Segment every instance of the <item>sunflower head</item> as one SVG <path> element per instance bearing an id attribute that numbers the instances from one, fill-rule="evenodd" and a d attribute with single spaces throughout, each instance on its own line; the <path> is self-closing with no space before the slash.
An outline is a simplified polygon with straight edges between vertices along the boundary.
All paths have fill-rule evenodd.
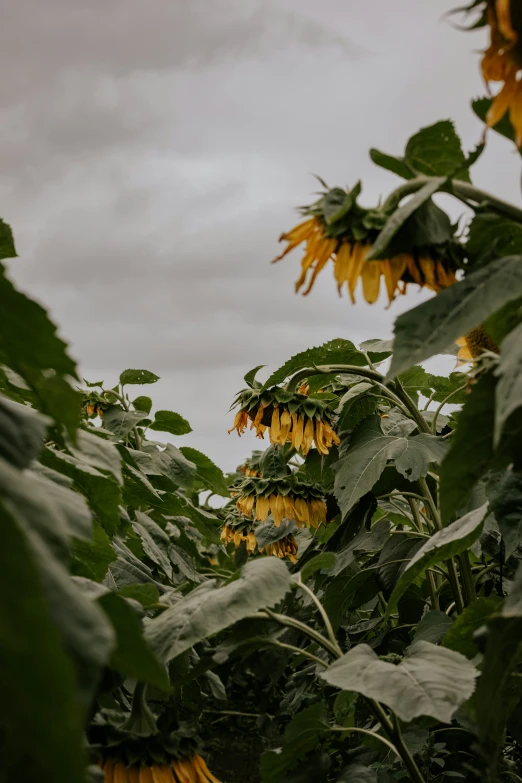
<path id="1" fill-rule="evenodd" d="M 253 523 L 249 520 L 236 514 L 228 514 L 219 539 L 225 544 L 234 543 L 235 549 L 239 548 L 244 541 L 248 555 L 252 554 L 256 551 L 257 545 L 257 541 L 255 536 Z"/>
<path id="2" fill-rule="evenodd" d="M 251 456 L 245 460 L 243 464 L 238 467 L 237 471 L 247 477 L 261 477 L 261 463 L 263 456 L 263 451 L 254 451 Z"/>
<path id="3" fill-rule="evenodd" d="M 265 554 L 275 556 L 283 559 L 288 558 L 292 563 L 296 563 L 298 559 L 297 555 L 298 547 L 297 543 L 292 535 L 288 535 L 268 545 L 259 551 Z"/>
<path id="4" fill-rule="evenodd" d="M 241 435 L 246 428 L 245 422 L 251 421 L 250 429 L 255 429 L 258 437 L 262 437 L 268 429 L 271 443 L 280 446 L 290 443 L 296 450 L 306 456 L 313 444 L 321 454 L 326 455 L 334 444 L 338 445 L 340 441 L 334 430 L 333 414 L 327 401 L 321 398 L 321 394 L 311 395 L 289 392 L 279 387 L 274 387 L 268 390 L 246 389 L 239 393 L 234 404 L 240 408 L 236 416 L 233 428 Z"/>
<path id="5" fill-rule="evenodd" d="M 459 350 L 457 354 L 457 364 L 460 365 L 473 360 L 479 357 L 486 351 L 498 354 L 499 348 L 492 339 L 483 326 L 474 327 L 468 334 L 456 341 L 459 346 Z"/>
<path id="6" fill-rule="evenodd" d="M 318 275 L 330 262 L 339 293 L 345 285 L 351 301 L 355 303 L 355 291 L 360 280 L 364 298 L 370 304 L 378 301 L 382 280 L 390 303 L 397 294 L 405 294 L 408 282 L 427 287 L 437 292 L 456 281 L 455 273 L 458 267 L 449 219 L 443 229 L 443 237 L 434 244 L 428 241 L 421 228 L 426 224 L 424 211 L 439 209 L 432 203 L 424 205 L 405 222 L 387 250 L 387 257 L 377 260 L 366 260 L 375 241 L 391 214 L 381 208 L 363 209 L 357 202 L 360 185 L 350 191 L 335 188 L 326 191 L 318 201 L 303 210 L 306 219 L 279 238 L 288 245 L 274 261 L 278 261 L 299 245 L 304 245 L 301 274 L 296 283 L 296 293 L 305 285 L 304 296 L 309 294 Z"/>
<path id="7" fill-rule="evenodd" d="M 138 762 L 131 763 L 113 758 L 109 758 L 99 761 L 99 766 L 103 769 L 105 783 L 221 783 L 218 779 L 211 773 L 202 757 L 197 754 L 189 756 L 165 760 L 165 763 L 153 763 L 149 764 Z"/>
<path id="8" fill-rule="evenodd" d="M 279 527 L 283 520 L 294 521 L 299 528 L 303 526 L 317 528 L 322 524 L 326 524 L 326 506 L 321 488 L 313 483 L 300 481 L 293 476 L 281 478 L 257 479 L 252 478 L 246 479 L 239 488 L 239 494 L 236 505 L 239 513 L 248 518 L 263 522 L 271 515 L 275 525 Z"/>

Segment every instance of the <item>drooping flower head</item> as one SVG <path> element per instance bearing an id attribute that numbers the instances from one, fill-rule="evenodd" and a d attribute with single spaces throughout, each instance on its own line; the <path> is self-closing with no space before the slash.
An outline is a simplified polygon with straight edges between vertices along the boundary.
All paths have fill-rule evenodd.
<path id="1" fill-rule="evenodd" d="M 338 445 L 339 439 L 333 428 L 333 415 L 328 402 L 321 398 L 321 394 L 311 395 L 289 392 L 277 386 L 267 390 L 255 389 L 246 389 L 239 393 L 234 403 L 239 409 L 232 428 L 229 432 L 236 430 L 241 436 L 250 421 L 250 429 L 255 429 L 257 436 L 263 438 L 267 429 L 272 444 L 282 446 L 289 443 L 299 452 L 306 456 L 314 443 L 320 454 L 327 455 L 333 444 Z"/>
<path id="2" fill-rule="evenodd" d="M 122 761 L 109 758 L 98 763 L 103 770 L 105 783 L 221 783 L 218 779 L 211 773 L 202 757 L 196 754 L 190 757 L 175 759 L 163 764 L 150 764 L 136 763 L 128 764 Z"/>
<path id="3" fill-rule="evenodd" d="M 502 84 L 491 105 L 486 118 L 487 126 L 493 127 L 508 113 L 515 132 L 515 140 L 518 147 L 522 146 L 522 7 L 520 0 L 486 0 L 486 15 L 490 33 L 490 44 L 483 57 L 481 65 L 484 78 L 489 87 L 490 82 L 498 82 Z"/>
<path id="4" fill-rule="evenodd" d="M 239 466 L 237 470 L 245 476 L 248 477 L 261 477 L 260 462 L 264 453 L 260 451 L 254 451 L 251 456 L 245 460 L 243 464 Z"/>
<path id="5" fill-rule="evenodd" d="M 291 476 L 282 478 L 255 479 L 255 478 L 246 479 L 239 488 L 239 494 L 236 504 L 240 513 L 249 519 L 264 522 L 271 513 L 274 523 L 277 527 L 285 520 L 294 521 L 299 528 L 303 526 L 317 528 L 322 524 L 326 524 L 326 505 L 324 501 L 322 489 L 316 484 L 300 481 Z"/>
<path id="6" fill-rule="evenodd" d="M 220 540 L 226 544 L 233 542 L 236 549 L 244 542 L 246 546 L 247 554 L 253 554 L 256 550 L 257 546 L 257 542 L 254 530 L 254 526 L 252 522 L 244 517 L 241 517 L 236 514 L 229 514 L 226 518 L 225 523 L 221 531 Z"/>
<path id="7" fill-rule="evenodd" d="M 463 337 L 458 339 L 459 350 L 457 354 L 457 360 L 458 364 L 462 364 L 477 358 L 486 351 L 499 354 L 499 348 L 482 325 L 474 328 Z"/>
<path id="8" fill-rule="evenodd" d="M 340 295 L 345 284 L 353 304 L 357 286 L 360 279 L 364 298 L 370 304 L 378 301 L 382 278 L 390 304 L 397 294 L 404 294 L 408 283 L 414 283 L 437 292 L 455 282 L 458 265 L 458 244 L 452 240 L 451 230 L 446 231 L 437 244 L 425 243 L 417 225 L 422 225 L 422 212 L 427 209 L 441 211 L 431 202 L 407 220 L 390 244 L 388 257 L 378 260 L 366 260 L 375 241 L 391 214 L 380 208 L 366 210 L 357 203 L 360 184 L 350 191 L 337 188 L 327 190 L 317 202 L 301 210 L 306 219 L 288 232 L 282 234 L 279 240 L 287 242 L 287 247 L 273 262 L 280 260 L 299 245 L 304 244 L 304 254 L 301 261 L 302 272 L 296 283 L 296 293 L 305 285 L 304 296 L 309 294 L 319 273 L 331 262 L 334 276 Z"/>
<path id="9" fill-rule="evenodd" d="M 297 543 L 292 535 L 288 535 L 270 544 L 259 550 L 264 554 L 278 557 L 282 559 L 288 558 L 292 563 L 296 563 L 298 560 L 297 551 L 298 553 L 298 547 Z"/>

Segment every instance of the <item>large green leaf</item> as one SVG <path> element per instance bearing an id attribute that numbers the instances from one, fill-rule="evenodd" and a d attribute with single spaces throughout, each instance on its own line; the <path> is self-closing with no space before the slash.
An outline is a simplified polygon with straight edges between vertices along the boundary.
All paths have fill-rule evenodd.
<path id="1" fill-rule="evenodd" d="M 290 586 L 290 576 L 286 565 L 278 559 L 269 557 L 253 561 L 244 566 L 240 579 L 217 589 L 214 585 L 204 585 L 191 593 L 161 615 L 148 623 L 145 635 L 152 648 L 161 660 L 168 661 L 175 658 L 198 642 L 226 628 L 262 608 L 274 606 L 283 598 Z"/>
<path id="2" fill-rule="evenodd" d="M 334 629 L 338 628 L 343 622 L 349 612 L 359 608 L 376 596 L 379 591 L 379 585 L 376 578 L 376 573 L 374 569 L 366 569 L 354 573 L 349 569 L 344 571 L 328 583 L 323 600 L 325 610 L 330 618 Z"/>
<path id="3" fill-rule="evenodd" d="M 504 555 L 507 561 L 522 542 L 522 475 L 510 468 L 503 471 L 495 471 L 488 482 L 487 487 L 487 494 L 490 504 L 490 509 L 493 513 L 504 542 L 505 550 Z"/>
<path id="4" fill-rule="evenodd" d="M 28 406 L 16 403 L 0 395 L 0 457 L 6 460 L 16 467 L 21 468 L 27 467 L 31 460 L 37 456 L 43 446 L 44 436 L 52 420 L 38 413 Z"/>
<path id="5" fill-rule="evenodd" d="M 522 255 L 501 258 L 468 274 L 465 279 L 447 288 L 431 299 L 399 316 L 395 323 L 394 351 L 388 377 L 393 377 L 436 354 L 478 325 L 507 302 L 522 296 Z"/>
<path id="6" fill-rule="evenodd" d="M 460 140 L 455 130 L 453 122 L 444 120 L 422 129 L 408 140 L 405 153 L 405 163 L 415 172 L 429 176 L 444 176 L 453 177 L 470 182 L 469 175 L 465 166 L 466 158 L 462 149 Z"/>
<path id="7" fill-rule="evenodd" d="M 323 736 L 330 730 L 325 718 L 324 704 L 319 702 L 306 708 L 292 718 L 286 727 L 284 735 L 283 745 L 281 749 L 265 751 L 261 758 L 261 775 L 263 783 L 277 783 L 292 769 L 296 766 L 299 761 L 317 746 Z"/>
<path id="8" fill-rule="evenodd" d="M 157 382 L 160 377 L 147 370 L 139 369 L 127 369 L 121 373 L 119 380 L 120 385 L 138 384 L 136 385 L 151 384 Z"/>
<path id="9" fill-rule="evenodd" d="M 492 595 L 487 597 L 479 597 L 478 600 L 468 606 L 464 610 L 449 627 L 442 641 L 443 646 L 460 653 L 468 658 L 473 659 L 480 651 L 473 638 L 474 633 L 485 624 L 490 617 L 499 611 L 503 600 L 498 596 Z"/>
<path id="10" fill-rule="evenodd" d="M 495 444 L 499 442 L 502 432 L 511 414 L 518 408 L 522 406 L 522 324 L 520 324 L 505 338 L 502 344 L 499 362 L 495 372 L 499 379 L 496 389 L 495 422 L 494 438 Z"/>
<path id="11" fill-rule="evenodd" d="M 3 599 L 0 603 L 0 697 L 3 707 L 0 713 L 0 751 L 2 759 L 2 775 L 6 781 L 20 779 L 28 782 L 48 780 L 57 783 L 84 783 L 83 714 L 76 693 L 75 674 L 72 661 L 62 644 L 59 632 L 51 616 L 33 554 L 28 546 L 21 528 L 0 501 L 0 580 Z"/>
<path id="12" fill-rule="evenodd" d="M 346 514 L 355 503 L 374 486 L 384 470 L 389 460 L 394 460 L 397 470 L 411 482 L 428 473 L 430 463 L 441 461 L 447 449 L 446 444 L 441 439 L 425 434 L 410 437 L 384 434 L 381 428 L 381 418 L 377 415 L 373 415 L 363 420 L 351 437 L 349 446 L 334 467 L 335 474 L 334 493 L 342 513 Z"/>
<path id="13" fill-rule="evenodd" d="M 196 475 L 203 486 L 215 494 L 228 498 L 230 495 L 224 475 L 220 468 L 209 458 L 206 455 L 195 449 L 190 447 L 181 447 L 181 451 L 185 458 L 195 465 L 197 471 Z"/>
<path id="14" fill-rule="evenodd" d="M 103 427 L 114 434 L 118 440 L 123 439 L 136 426 L 145 418 L 147 414 L 141 411 L 130 411 L 125 410 L 119 405 L 114 404 L 108 407 L 103 413 Z"/>
<path id="15" fill-rule="evenodd" d="M 160 410 L 155 413 L 155 418 L 149 429 L 156 431 L 167 432 L 174 435 L 183 435 L 191 432 L 192 430 L 188 421 L 178 414 L 172 411 L 164 410 Z"/>
<path id="16" fill-rule="evenodd" d="M 144 442 L 141 451 L 128 450 L 134 460 L 146 475 L 162 475 L 169 479 L 177 486 L 190 490 L 193 486 L 196 473 L 196 466 L 183 453 L 180 449 L 169 443 L 158 443 Z"/>
<path id="17" fill-rule="evenodd" d="M 264 389 L 279 384 L 300 370 L 320 365 L 344 364 L 358 366 L 365 366 L 367 361 L 363 354 L 359 351 L 351 341 L 343 339 L 335 339 L 318 347 L 314 347 L 297 354 L 290 359 L 280 368 L 270 376 L 263 386 Z"/>
<path id="18" fill-rule="evenodd" d="M 140 511 L 135 512 L 136 519 L 131 523 L 134 530 L 139 536 L 142 542 L 143 548 L 146 554 L 164 573 L 168 579 L 172 579 L 172 568 L 168 553 L 170 542 L 168 535 L 161 528 L 161 527 L 148 516 Z"/>
<path id="19" fill-rule="evenodd" d="M 424 184 L 403 206 L 398 207 L 388 220 L 386 224 L 378 236 L 374 243 L 367 260 L 378 259 L 386 252 L 389 244 L 408 219 L 413 215 L 415 211 L 425 203 L 446 181 L 446 177 L 434 177 Z"/>
<path id="20" fill-rule="evenodd" d="M 125 599 L 112 592 L 107 592 L 96 601 L 108 617 L 116 633 L 116 645 L 109 660 L 108 665 L 125 676 L 150 684 L 165 691 L 169 691 L 169 680 L 165 666 L 158 661 L 144 639 L 141 619 Z"/>
<path id="21" fill-rule="evenodd" d="M 508 218 L 488 211 L 476 213 L 470 223 L 466 245 L 466 252 L 470 258 L 472 265 L 480 266 L 501 257 L 522 254 L 522 225 Z"/>
<path id="22" fill-rule="evenodd" d="M 468 549 L 479 537 L 482 531 L 484 519 L 487 512 L 488 506 L 484 504 L 436 533 L 419 549 L 408 564 L 396 585 L 389 600 L 387 610 L 388 615 L 392 613 L 396 607 L 398 602 L 409 586 L 421 573 L 434 564 L 448 559 Z"/>
<path id="23" fill-rule="evenodd" d="M 261 549 L 286 537 L 295 533 L 298 529 L 296 523 L 292 520 L 283 520 L 279 526 L 276 526 L 270 515 L 266 521 L 257 525 L 254 532 L 258 546 Z"/>
<path id="24" fill-rule="evenodd" d="M 407 180 L 412 179 L 415 175 L 411 170 L 403 158 L 395 157 L 382 152 L 372 147 L 369 151 L 370 158 L 375 164 Z"/>
<path id="25" fill-rule="evenodd" d="M 122 484 L 121 456 L 113 443 L 106 440 L 93 432 L 82 429 L 77 431 L 76 445 L 69 445 L 69 450 L 73 456 L 89 465 L 98 469 L 104 473 L 108 473 L 115 478 L 118 484 Z"/>
<path id="26" fill-rule="evenodd" d="M 417 625 L 415 629 L 413 638 L 415 642 L 421 640 L 430 642 L 434 644 L 439 644 L 453 624 L 452 620 L 445 612 L 437 610 L 430 610 L 425 614 Z M 462 652 L 460 649 L 456 651 Z"/>
<path id="27" fill-rule="evenodd" d="M 0 259 L 11 258 L 17 257 L 13 235 L 11 227 L 0 218 Z"/>
<path id="28" fill-rule="evenodd" d="M 465 505 L 475 484 L 487 469 L 493 456 L 493 436 L 495 380 L 490 372 L 480 378 L 474 386 L 459 416 L 457 427 L 453 435 L 450 450 L 442 462 L 440 470 L 440 503 L 443 522 L 449 521 L 452 515 Z"/>
<path id="29" fill-rule="evenodd" d="M 408 722 L 420 716 L 429 716 L 443 723 L 449 723 L 457 710 L 473 693 L 478 672 L 464 656 L 425 641 L 419 641 L 412 645 L 401 662 L 397 665 L 381 660 L 367 644 L 357 645 L 319 675 L 330 684 L 342 690 L 352 691 L 385 704 L 403 721 Z"/>
<path id="30" fill-rule="evenodd" d="M 74 558 L 71 568 L 73 574 L 91 579 L 98 582 L 103 582 L 110 564 L 116 560 L 116 555 L 110 541 L 109 537 L 100 525 L 95 520 L 92 527 L 92 535 L 89 541 L 78 539 L 73 540 L 72 550 Z"/>

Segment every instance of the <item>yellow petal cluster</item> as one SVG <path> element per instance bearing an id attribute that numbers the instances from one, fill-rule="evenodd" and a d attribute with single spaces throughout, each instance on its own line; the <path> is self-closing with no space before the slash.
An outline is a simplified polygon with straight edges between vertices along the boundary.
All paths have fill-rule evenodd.
<path id="1" fill-rule="evenodd" d="M 518 40 L 518 34 L 513 28 L 511 11 L 518 0 L 490 0 L 488 4 L 488 19 L 490 27 L 490 45 L 483 57 L 481 64 L 483 76 L 486 82 L 503 82 L 501 89 L 496 95 L 491 105 L 486 118 L 486 122 L 489 127 L 494 127 L 508 111 L 509 117 L 515 131 L 515 140 L 518 147 L 522 146 L 522 81 L 519 74 L 522 69 L 522 63 L 517 61 L 514 48 Z"/>
<path id="2" fill-rule="evenodd" d="M 251 495 L 240 497 L 236 504 L 239 511 L 248 518 L 254 516 L 254 520 L 264 522 L 271 513 L 275 524 L 278 528 L 283 519 L 294 520 L 299 528 L 303 526 L 318 528 L 320 524 L 326 524 L 326 506 L 323 500 L 315 499 L 307 500 L 299 496 L 273 494 L 267 497 Z"/>
<path id="3" fill-rule="evenodd" d="M 384 260 L 366 261 L 372 244 L 362 242 L 333 239 L 327 237 L 321 224 L 317 217 L 297 225 L 289 232 L 281 235 L 280 241 L 288 241 L 288 246 L 274 261 L 278 261 L 301 243 L 305 242 L 305 252 L 301 262 L 302 267 L 301 274 L 296 283 L 296 293 L 307 281 L 308 274 L 311 269 L 311 275 L 303 295 L 309 294 L 319 273 L 331 259 L 333 263 L 335 280 L 340 294 L 345 283 L 352 303 L 355 303 L 355 292 L 360 279 L 365 301 L 373 305 L 379 298 L 382 277 L 390 305 L 397 293 L 404 295 L 408 279 L 437 292 L 456 282 L 455 270 L 446 268 L 442 260 L 435 260 L 427 256 L 399 255 Z"/>
<path id="4" fill-rule="evenodd" d="M 242 465 L 239 469 L 240 472 L 247 477 L 261 477 L 262 474 L 260 472 L 245 465 Z"/>
<path id="5" fill-rule="evenodd" d="M 479 357 L 484 351 L 490 351 L 495 353 L 499 353 L 499 349 L 482 325 L 473 329 L 463 337 L 456 340 L 460 348 L 457 354 L 457 361 L 459 365 L 470 361 L 475 358 Z"/>
<path id="6" fill-rule="evenodd" d="M 306 457 L 313 443 L 321 454 L 326 455 L 333 444 L 339 445 L 340 441 L 329 422 L 318 419 L 311 419 L 296 412 L 292 414 L 284 407 L 280 409 L 274 404 L 269 432 L 271 444 L 284 445 L 290 442 L 294 448 Z"/>
<path id="7" fill-rule="evenodd" d="M 128 766 L 122 762 L 109 759 L 99 764 L 104 772 L 105 783 L 221 783 L 218 779 L 211 773 L 202 757 L 197 754 L 189 758 L 178 760 L 172 760 L 170 764 L 160 765 L 134 765 Z"/>
<path id="8" fill-rule="evenodd" d="M 298 559 L 297 554 L 298 547 L 296 542 L 292 535 L 288 535 L 278 541 L 268 545 L 264 549 L 260 549 L 260 552 L 270 555 L 278 557 L 282 559 L 288 557 L 292 563 L 296 563 Z"/>
<path id="9" fill-rule="evenodd" d="M 237 529 L 225 525 L 222 530 L 220 536 L 220 540 L 226 544 L 233 542 L 236 548 L 240 546 L 242 542 L 246 542 L 246 547 L 248 554 L 253 554 L 256 549 L 257 543 L 255 535 L 253 531 L 246 533 L 242 532 Z"/>

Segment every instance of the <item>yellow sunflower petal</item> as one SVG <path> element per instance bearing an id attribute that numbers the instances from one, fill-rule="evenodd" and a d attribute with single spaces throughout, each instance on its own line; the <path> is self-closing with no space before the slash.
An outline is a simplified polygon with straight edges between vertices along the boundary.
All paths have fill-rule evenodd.
<path id="1" fill-rule="evenodd" d="M 406 266 L 406 256 L 400 254 L 382 262 L 382 269 L 385 281 L 389 304 L 394 300 L 398 283 L 404 273 Z"/>
<path id="2" fill-rule="evenodd" d="M 204 774 L 210 783 L 221 783 L 210 771 L 207 766 L 203 758 L 197 755 L 193 757 L 193 762 L 194 766 Z"/>
<path id="3" fill-rule="evenodd" d="M 127 783 L 140 783 L 139 778 L 139 768 L 133 765 L 127 769 Z"/>
<path id="4" fill-rule="evenodd" d="M 271 419 L 270 432 L 270 438 L 272 443 L 279 443 L 280 434 L 281 430 L 280 420 L 278 407 L 274 406 L 272 415 Z"/>
<path id="5" fill-rule="evenodd" d="M 334 264 L 334 275 L 337 283 L 339 295 L 341 293 L 342 286 L 348 279 L 352 254 L 351 245 L 347 242 L 343 242 L 337 251 Z"/>
<path id="6" fill-rule="evenodd" d="M 360 274 L 367 255 L 371 246 L 358 242 L 354 246 L 352 256 L 347 283 L 348 283 L 348 289 L 351 300 L 355 305 L 355 291 Z"/>
<path id="7" fill-rule="evenodd" d="M 303 416 L 298 416 L 295 427 L 294 432 L 293 442 L 294 448 L 298 451 L 300 450 L 303 442 L 304 432 L 304 420 Z"/>
<path id="8" fill-rule="evenodd" d="M 280 442 L 282 446 L 287 442 L 292 422 L 292 416 L 286 408 L 281 414 L 280 421 Z"/>
<path id="9" fill-rule="evenodd" d="M 307 296 L 311 291 L 317 276 L 324 267 L 332 255 L 337 244 L 337 239 L 324 239 L 320 248 L 317 258 L 316 264 L 313 270 L 307 289 L 303 292 L 303 296 Z"/>
<path id="10" fill-rule="evenodd" d="M 150 767 L 145 765 L 139 766 L 139 783 L 154 783 L 152 775 L 152 771 Z"/>
<path id="11" fill-rule="evenodd" d="M 172 769 L 170 766 L 162 765 L 154 765 L 151 767 L 152 773 L 152 778 L 155 783 L 174 783 L 174 779 Z"/>
<path id="12" fill-rule="evenodd" d="M 295 507 L 297 516 L 299 522 L 304 523 L 308 528 L 310 525 L 310 520 L 309 515 L 308 506 L 305 500 L 301 497 L 297 497 L 294 502 Z"/>
<path id="13" fill-rule="evenodd" d="M 424 284 L 429 287 L 435 290 L 438 290 L 437 283 L 435 277 L 435 263 L 432 258 L 424 257 L 420 257 L 418 263 L 424 277 Z"/>
<path id="14" fill-rule="evenodd" d="M 279 527 L 283 519 L 284 515 L 284 506 L 282 502 L 281 496 L 277 495 L 272 495 L 270 498 L 270 509 L 273 519 L 275 525 Z"/>
<path id="15" fill-rule="evenodd" d="M 512 26 L 511 15 L 511 3 L 515 3 L 516 0 L 496 0 L 495 5 L 498 27 L 504 38 L 509 41 L 517 41 L 517 34 Z"/>
<path id="16" fill-rule="evenodd" d="M 270 505 L 269 498 L 265 497 L 257 497 L 256 506 L 255 519 L 264 522 L 268 516 L 270 509 Z"/>
<path id="17" fill-rule="evenodd" d="M 318 452 L 323 455 L 328 455 L 328 449 L 325 443 L 324 438 L 324 428 L 322 420 L 316 420 L 315 425 L 315 442 Z"/>
<path id="18" fill-rule="evenodd" d="M 362 285 L 364 297 L 367 303 L 372 304 L 378 300 L 380 287 L 381 265 L 380 261 L 370 261 L 364 263 L 361 272 Z"/>
<path id="19" fill-rule="evenodd" d="M 288 245 L 281 254 L 272 260 L 272 263 L 276 263 L 283 258 L 296 247 L 309 237 L 318 225 L 316 218 L 311 218 L 297 225 L 292 229 L 289 232 L 281 234 L 279 241 L 288 241 Z"/>
<path id="20" fill-rule="evenodd" d="M 486 124 L 490 127 L 494 127 L 503 117 L 514 101 L 517 93 L 517 88 L 518 84 L 515 77 L 515 70 L 513 69 L 506 80 L 503 87 L 495 97 L 486 115 Z"/>
<path id="21" fill-rule="evenodd" d="M 187 774 L 186 770 L 185 761 L 179 760 L 172 762 L 172 767 L 175 773 L 177 780 L 181 783 L 193 783 L 193 779 Z"/>
<path id="22" fill-rule="evenodd" d="M 314 433 L 314 424 L 312 419 L 307 418 L 306 424 L 304 430 L 303 438 L 302 451 L 305 456 L 307 455 L 311 447 L 313 441 Z"/>
<path id="23" fill-rule="evenodd" d="M 110 759 L 103 764 L 104 778 L 104 783 L 114 783 L 114 769 L 115 765 L 113 761 Z"/>
<path id="24" fill-rule="evenodd" d="M 305 253 L 301 261 L 301 274 L 295 284 L 296 293 L 300 290 L 301 286 L 305 283 L 308 271 L 316 259 L 321 244 L 324 237 L 322 231 L 317 231 L 308 239 Z"/>
<path id="25" fill-rule="evenodd" d="M 515 142 L 518 148 L 522 146 L 522 81 L 518 81 L 515 94 L 511 103 L 510 112 L 510 120 L 515 132 Z"/>
<path id="26" fill-rule="evenodd" d="M 283 496 L 284 510 L 284 517 L 288 520 L 296 520 L 296 514 L 294 502 L 292 497 L 287 495 L 288 496 Z"/>

